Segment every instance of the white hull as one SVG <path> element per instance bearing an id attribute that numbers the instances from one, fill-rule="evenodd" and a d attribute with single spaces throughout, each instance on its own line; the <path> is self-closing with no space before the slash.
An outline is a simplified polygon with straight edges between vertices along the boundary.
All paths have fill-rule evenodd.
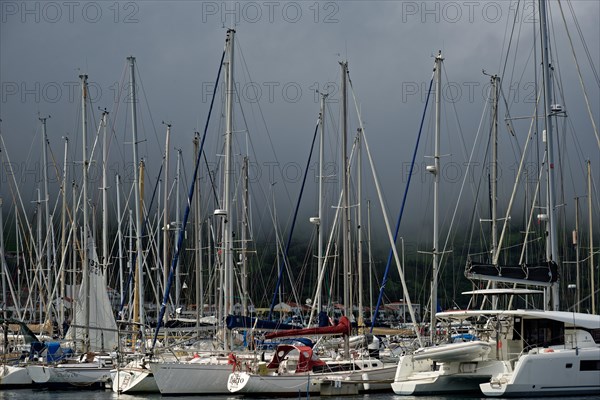
<path id="1" fill-rule="evenodd" d="M 417 350 L 414 354 L 401 357 L 398 366 L 392 387 L 394 393 L 401 395 L 428 395 L 462 393 L 480 393 L 479 385 L 490 380 L 493 375 L 504 372 L 504 364 L 496 360 L 486 359 L 494 343 L 481 341 L 464 342 L 453 343 L 432 347 Z"/>
<path id="2" fill-rule="evenodd" d="M 159 389 L 153 374 L 151 370 L 144 368 L 139 368 L 125 367 L 122 369 L 111 371 L 112 375 L 112 390 L 116 393 L 158 393 Z"/>
<path id="3" fill-rule="evenodd" d="M 232 366 L 226 361 L 212 364 L 181 362 L 164 362 L 150 363 L 150 367 L 154 375 L 155 381 L 162 395 L 190 394 L 225 394 L 229 393 L 227 389 L 227 382 L 229 375 L 232 371 Z"/>
<path id="4" fill-rule="evenodd" d="M 33 384 L 33 382 L 27 371 L 26 367 L 5 365 L 0 365 L 0 389 L 10 387 L 29 386 Z"/>
<path id="5" fill-rule="evenodd" d="M 581 348 L 577 351 L 573 349 L 545 349 L 523 355 L 518 360 L 512 373 L 495 375 L 491 381 L 480 385 L 481 390 L 485 396 L 502 397 L 532 397 L 568 395 L 573 396 L 600 393 L 600 371 L 597 366 L 600 359 L 600 348 Z"/>
<path id="6" fill-rule="evenodd" d="M 359 384 L 358 392 L 381 391 L 390 390 L 390 384 L 393 378 L 396 368 L 395 364 L 379 368 L 329 373 L 316 373 L 286 374 L 278 375 L 274 373 L 269 373 L 265 375 L 242 372 L 235 372 L 230 375 L 227 386 L 231 393 L 242 394 L 268 395 L 273 396 L 278 395 L 282 396 L 301 395 L 309 393 L 319 393 L 321 389 L 321 380 L 336 381 Z"/>
<path id="7" fill-rule="evenodd" d="M 411 356 L 403 356 L 399 362 L 397 375 L 391 386 L 395 394 L 402 395 L 436 395 L 441 394 L 480 393 L 479 385 L 490 380 L 493 375 L 504 370 L 504 363 L 495 360 L 460 362 L 444 364 L 440 365 L 438 370 L 432 370 L 432 363 L 427 361 L 417 361 L 411 360 Z"/>
<path id="8" fill-rule="evenodd" d="M 110 381 L 110 373 L 111 367 L 102 367 L 95 363 L 82 363 L 80 364 L 60 364 L 55 366 L 33 365 L 27 366 L 27 371 L 34 383 L 53 386 L 69 385 L 81 387 L 88 385 L 103 385 Z"/>

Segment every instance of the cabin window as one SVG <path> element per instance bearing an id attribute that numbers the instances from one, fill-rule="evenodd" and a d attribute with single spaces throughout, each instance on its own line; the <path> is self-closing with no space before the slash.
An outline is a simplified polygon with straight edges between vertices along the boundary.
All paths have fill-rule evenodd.
<path id="1" fill-rule="evenodd" d="M 600 371 L 600 360 L 581 360 L 580 363 L 580 371 Z"/>
<path id="2" fill-rule="evenodd" d="M 572 368 L 572 363 L 567 363 L 566 366 L 567 370 L 568 369 Z"/>
<path id="3" fill-rule="evenodd" d="M 600 344 L 600 329 L 591 329 L 589 331 L 593 339 L 596 344 Z"/>
<path id="4" fill-rule="evenodd" d="M 525 342 L 525 346 L 530 348 L 537 347 L 544 347 L 564 344 L 564 324 L 558 321 L 549 320 L 545 319 L 541 320 L 533 319 L 523 319 L 524 329 L 523 328 L 524 335 L 523 339 Z"/>

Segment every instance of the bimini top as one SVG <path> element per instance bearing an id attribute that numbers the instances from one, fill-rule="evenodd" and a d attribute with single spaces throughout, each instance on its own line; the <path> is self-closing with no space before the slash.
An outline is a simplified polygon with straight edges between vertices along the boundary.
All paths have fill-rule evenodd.
<path id="1" fill-rule="evenodd" d="M 521 309 L 515 310 L 454 310 L 437 313 L 435 318 L 444 319 L 464 319 L 481 316 L 504 316 L 521 317 L 525 319 L 543 319 L 552 320 L 564 323 L 565 326 L 572 327 L 573 326 L 588 329 L 600 329 L 600 315 L 562 311 L 525 310 Z"/>
<path id="2" fill-rule="evenodd" d="M 518 288 L 499 288 L 495 289 L 481 289 L 469 291 L 462 292 L 462 294 L 467 295 L 500 295 L 504 294 L 509 295 L 538 294 L 544 294 L 543 290 L 526 289 Z"/>

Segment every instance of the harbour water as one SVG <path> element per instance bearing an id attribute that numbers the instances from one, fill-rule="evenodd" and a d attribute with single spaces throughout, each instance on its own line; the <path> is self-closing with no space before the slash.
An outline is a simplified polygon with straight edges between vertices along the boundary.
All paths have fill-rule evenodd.
<path id="1" fill-rule="evenodd" d="M 74 390 L 62 391 L 39 389 L 21 389 L 17 390 L 0 390 L 0 400 L 23 400 L 27 399 L 38 400 L 158 400 L 164 398 L 159 394 L 119 395 L 108 390 Z M 378 394 L 371 394 L 354 396 L 332 397 L 328 397 L 310 396 L 310 399 L 319 400 L 404 400 L 431 400 L 488 399 L 483 397 L 471 396 L 399 396 L 392 393 L 380 393 Z M 218 399 L 220 400 L 249 398 L 233 395 L 211 396 L 202 397 L 204 396 L 191 396 L 163 397 L 166 399 L 170 398 L 180 400 Z M 558 397 L 552 397 L 553 400 L 600 400 L 600 393 L 596 396 Z M 309 399 L 304 395 L 300 395 L 295 399 Z M 515 399 L 518 400 L 529 400 L 529 398 Z M 254 397 L 258 399 L 262 397 Z"/>

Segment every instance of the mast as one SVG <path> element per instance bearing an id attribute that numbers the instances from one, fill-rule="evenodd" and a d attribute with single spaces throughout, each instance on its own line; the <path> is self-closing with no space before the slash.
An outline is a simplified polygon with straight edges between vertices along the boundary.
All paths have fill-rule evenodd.
<path id="1" fill-rule="evenodd" d="M 552 88 L 551 64 L 550 62 L 546 4 L 546 0 L 539 0 L 540 23 L 541 35 L 543 76 L 544 90 L 544 102 L 545 110 L 544 114 L 545 130 L 546 149 L 548 157 L 548 200 L 547 204 L 548 222 L 547 220 L 548 233 L 547 260 L 556 262 L 559 266 L 559 259 L 557 239 L 557 219 L 555 203 L 555 187 L 554 164 L 552 106 L 553 97 Z M 554 311 L 559 310 L 559 291 L 558 282 L 554 282 L 550 287 L 551 293 L 551 306 Z"/>
<path id="2" fill-rule="evenodd" d="M 373 310 L 373 284 L 372 280 L 373 272 L 373 261 L 371 243 L 371 207 L 370 200 L 367 200 L 367 215 L 368 239 L 367 237 L 368 243 L 368 251 L 369 257 L 368 255 L 369 265 L 369 299 L 370 319 L 372 322 L 374 317 Z"/>
<path id="3" fill-rule="evenodd" d="M 180 197 L 180 181 L 181 159 L 181 149 L 177 149 L 177 165 L 175 181 L 176 185 L 176 205 L 175 209 L 176 213 L 175 223 L 177 235 L 178 238 L 182 227 L 180 219 L 180 206 L 181 202 Z M 180 307 L 181 291 L 181 279 L 180 262 L 180 258 L 178 258 L 177 261 L 175 279 L 175 307 L 176 309 Z M 175 239 L 175 253 L 179 253 L 178 243 Z"/>
<path id="4" fill-rule="evenodd" d="M 580 312 L 580 300 L 581 302 L 580 294 L 581 290 L 580 275 L 580 257 L 579 234 L 579 197 L 575 197 L 575 229 L 573 232 L 573 244 L 575 245 L 576 255 L 576 301 L 575 308 L 576 312 Z"/>
<path id="5" fill-rule="evenodd" d="M 358 206 L 357 215 L 357 241 L 358 245 L 357 254 L 358 280 L 358 327 L 364 327 L 363 312 L 363 262 L 362 239 L 362 206 L 361 208 L 362 195 L 362 130 L 358 127 L 357 136 L 357 187 L 358 195 L 357 208 Z"/>
<path id="6" fill-rule="evenodd" d="M 228 55 L 226 72 L 225 76 L 226 80 L 226 117 L 225 140 L 224 192 L 223 211 L 223 234 L 222 245 L 224 276 L 224 312 L 226 316 L 232 314 L 233 290 L 233 273 L 232 242 L 231 221 L 232 217 L 231 206 L 231 196 L 230 181 L 233 173 L 232 154 L 233 112 L 233 107 L 234 85 L 233 81 L 234 63 L 234 44 L 235 30 L 230 28 L 227 32 L 226 46 Z M 225 351 L 229 350 L 228 336 L 225 329 L 223 338 Z"/>
<path id="7" fill-rule="evenodd" d="M 592 188 L 591 161 L 587 159 L 587 174 L 588 196 L 588 207 L 589 229 L 589 250 L 590 254 L 589 259 L 590 270 L 591 298 L 591 303 L 592 315 L 596 315 L 595 288 L 594 259 L 593 234 L 593 225 L 592 198 Z"/>
<path id="8" fill-rule="evenodd" d="M 72 182 L 72 219 L 71 228 L 72 232 L 71 249 L 72 260 L 71 277 L 72 288 L 71 291 L 71 297 L 75 299 L 74 290 L 76 281 L 77 269 L 77 198 L 77 186 L 74 180 Z M 76 316 L 75 304 L 73 301 L 71 311 L 71 325 L 76 326 L 79 322 Z M 73 329 L 72 332 L 73 335 L 74 351 L 77 352 L 77 329 Z"/>
<path id="9" fill-rule="evenodd" d="M 328 93 L 321 93 L 320 116 L 319 160 L 318 195 L 318 218 L 317 222 L 318 236 L 317 265 L 317 276 L 321 276 L 323 265 L 323 231 L 322 227 L 323 209 L 323 182 L 324 178 L 323 174 L 324 152 L 325 122 L 325 104 Z M 317 294 L 316 303 L 318 312 L 320 313 L 322 309 L 322 294 L 320 290 Z"/>
<path id="10" fill-rule="evenodd" d="M 124 290 L 123 258 L 123 247 L 122 220 L 122 216 L 121 205 L 120 192 L 121 188 L 120 175 L 116 174 L 115 178 L 116 188 L 117 214 L 117 225 L 118 247 L 119 269 L 119 284 L 120 282 L 119 290 L 121 302 L 123 301 L 125 295 Z M 122 319 L 123 315 L 118 318 Z"/>
<path id="11" fill-rule="evenodd" d="M 102 269 L 105 281 L 107 277 L 106 273 L 109 264 L 108 237 L 108 185 L 107 176 L 108 154 L 108 134 L 107 125 L 108 111 L 105 109 L 102 114 L 103 136 L 103 152 L 102 181 L 102 260 Z"/>
<path id="12" fill-rule="evenodd" d="M 65 304 L 64 304 L 66 295 L 65 290 L 65 271 L 67 264 L 66 260 L 67 256 L 66 213 L 67 215 L 67 196 L 66 189 L 68 170 L 67 172 L 68 145 L 69 141 L 68 137 L 64 137 L 65 142 L 64 145 L 63 176 L 61 185 L 62 197 L 61 222 L 61 255 L 62 259 L 61 263 L 63 267 L 60 272 L 60 286 L 59 295 L 62 303 L 59 309 L 59 328 L 61 332 L 61 337 L 64 337 L 63 324 L 65 321 Z"/>
<path id="13" fill-rule="evenodd" d="M 134 304 L 134 322 L 140 322 L 140 331 L 142 336 L 141 345 L 141 351 L 145 351 L 145 337 L 144 333 L 145 319 L 144 313 L 140 311 L 139 307 L 144 305 L 144 286 L 142 281 L 143 277 L 143 262 L 141 228 L 141 216 L 140 201 L 141 195 L 139 186 L 138 165 L 138 147 L 136 99 L 135 64 L 135 57 L 131 56 L 127 58 L 130 65 L 130 96 L 131 106 L 132 124 L 134 179 L 134 192 L 135 212 L 136 246 L 137 257 L 136 258 L 135 286 L 136 288 Z"/>
<path id="14" fill-rule="evenodd" d="M 492 156 L 491 185 L 491 236 L 492 240 L 491 247 L 491 254 L 495 264 L 497 264 L 499 254 L 497 254 L 498 248 L 497 193 L 498 177 L 497 179 L 498 163 L 498 106 L 499 84 L 499 77 L 496 75 L 491 76 L 492 104 L 492 125 L 491 134 Z M 498 297 L 494 295 L 492 298 L 492 309 L 497 309 Z M 492 288 L 496 288 L 496 282 L 492 280 L 491 284 Z"/>
<path id="15" fill-rule="evenodd" d="M 341 156 L 343 185 L 342 190 L 342 227 L 343 257 L 343 296 L 345 315 L 351 320 L 352 307 L 349 293 L 351 284 L 350 255 L 350 239 L 349 190 L 349 185 L 347 151 L 347 81 L 348 65 L 347 60 L 339 63 L 342 70 L 341 74 L 342 112 L 341 118 L 342 152 Z M 349 345 L 348 336 L 344 335 L 344 358 L 349 358 Z"/>
<path id="16" fill-rule="evenodd" d="M 202 235 L 200 191 L 200 176 L 197 176 L 197 180 L 195 186 L 195 194 L 194 198 L 195 203 L 194 208 L 195 218 L 195 248 L 196 252 L 195 257 L 196 276 L 195 280 L 196 302 L 196 324 L 198 329 L 200 323 L 200 319 L 203 315 L 204 305 L 203 271 L 202 248 Z M 199 133 L 195 131 L 195 135 L 193 140 L 194 150 L 194 158 L 198 160 L 199 154 L 199 146 L 200 140 Z"/>
<path id="17" fill-rule="evenodd" d="M 83 211 L 82 244 L 82 272 L 84 292 L 84 343 L 83 352 L 89 352 L 89 335 L 90 313 L 90 285 L 88 265 L 88 226 L 89 222 L 88 209 L 88 172 L 87 145 L 87 111 L 86 107 L 87 97 L 87 75 L 80 75 L 82 86 L 82 124 L 83 170 L 83 198 L 82 205 Z"/>
<path id="18" fill-rule="evenodd" d="M 248 158 L 246 155 L 243 159 L 243 182 L 242 205 L 241 248 L 241 263 L 242 307 L 242 316 L 248 316 L 248 301 L 249 297 L 248 288 L 248 259 L 247 255 L 248 249 L 247 243 L 249 239 L 249 197 Z"/>
<path id="19" fill-rule="evenodd" d="M 169 211 L 168 204 L 169 182 L 169 165 L 170 143 L 170 132 L 171 124 L 166 124 L 167 128 L 166 130 L 165 149 L 165 165 L 164 170 L 165 176 L 164 181 L 163 208 L 163 287 L 166 288 L 169 274 L 170 265 L 168 255 L 169 229 Z M 165 321 L 169 313 L 165 313 Z"/>
<path id="20" fill-rule="evenodd" d="M 431 294 L 430 338 L 433 343 L 435 336 L 437 305 L 437 294 L 439 261 L 439 183 L 440 161 L 440 132 L 441 126 L 440 122 L 441 118 L 441 73 L 443 58 L 440 50 L 435 60 L 435 74 L 436 78 L 435 101 L 435 129 L 434 160 L 434 166 L 427 166 L 427 170 L 434 175 L 434 195 L 433 218 L 433 254 L 432 271 Z"/>
<path id="21" fill-rule="evenodd" d="M 3 199 L 4 198 L 0 197 L 0 259 L 2 271 L 2 278 L 1 282 L 2 286 L 2 299 L 3 318 L 6 324 L 7 324 L 8 315 L 7 306 L 7 273 L 8 271 L 5 259 L 3 228 L 3 212 L 2 208 L 3 204 Z M 7 334 L 8 334 L 7 325 L 4 324 L 3 328 L 5 336 L 4 337 L 4 353 L 8 353 L 7 349 L 8 345 Z M 17 307 L 20 305 L 16 304 L 14 305 Z"/>
<path id="22" fill-rule="evenodd" d="M 47 149 L 48 141 L 46 127 L 46 121 L 48 117 L 38 118 L 42 123 L 42 144 L 43 164 L 42 173 L 43 171 L 44 191 L 44 209 L 46 233 L 45 239 L 47 280 L 48 286 L 48 296 L 52 293 L 53 289 L 54 279 L 52 268 L 51 253 L 51 246 L 54 246 L 51 242 L 52 235 L 51 234 L 53 228 L 52 227 L 49 205 L 48 174 L 47 164 L 48 166 Z M 49 296 L 48 301 L 53 301 L 53 299 Z"/>

